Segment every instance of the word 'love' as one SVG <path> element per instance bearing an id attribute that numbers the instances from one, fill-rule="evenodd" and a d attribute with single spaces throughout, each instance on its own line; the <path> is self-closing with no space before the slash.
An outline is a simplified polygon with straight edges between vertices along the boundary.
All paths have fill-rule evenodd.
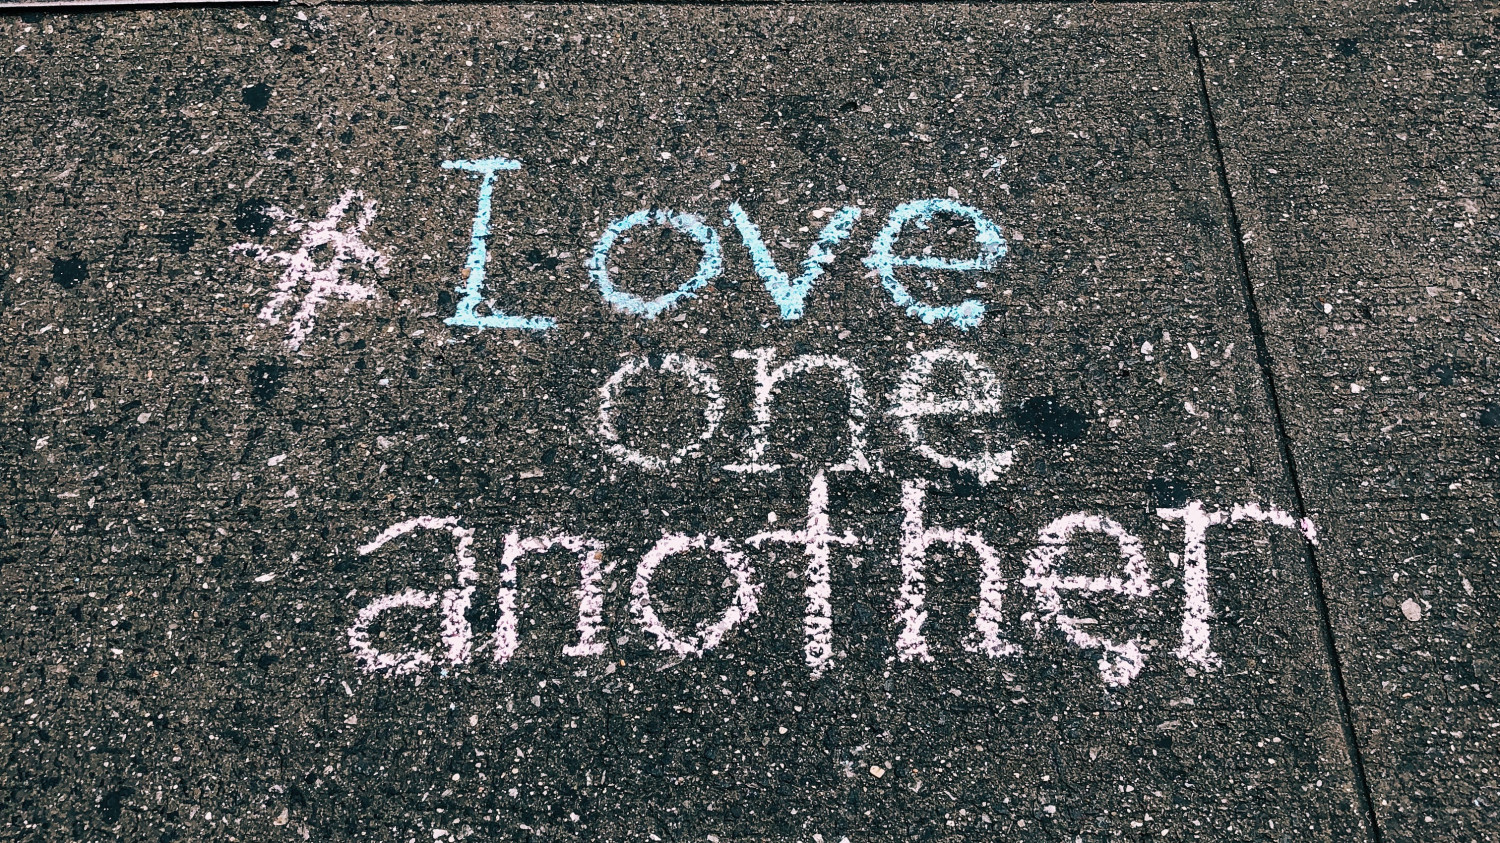
<path id="1" fill-rule="evenodd" d="M 605 301 L 620 311 L 650 320 L 699 292 L 723 272 L 723 248 L 718 230 L 695 214 L 662 209 L 642 209 L 610 222 L 595 244 L 586 268 Z M 928 325 L 945 321 L 965 331 L 981 323 L 986 306 L 977 299 L 966 299 L 956 304 L 932 304 L 916 298 L 898 276 L 898 268 L 956 272 L 992 271 L 1008 250 L 1000 228 L 980 210 L 952 199 L 930 198 L 900 203 L 887 217 L 862 263 L 875 274 L 895 304 Z M 520 161 L 496 157 L 476 160 L 442 161 L 442 168 L 477 173 L 481 178 L 477 209 L 473 219 L 470 249 L 455 315 L 444 321 L 453 326 L 541 331 L 555 328 L 558 320 L 549 316 L 506 315 L 485 297 L 492 198 L 498 173 L 521 169 Z M 863 212 L 858 206 L 846 206 L 835 212 L 810 247 L 796 279 L 778 267 L 755 224 L 737 201 L 730 205 L 725 225 L 732 225 L 749 253 L 753 267 L 786 321 L 802 318 L 806 296 L 834 259 L 833 248 L 848 238 Z M 650 299 L 628 291 L 610 274 L 610 253 L 636 229 L 654 226 L 669 229 L 693 240 L 701 253 L 695 273 L 672 291 Z M 974 227 L 977 253 L 974 257 L 957 259 L 927 255 L 905 256 L 896 253 L 896 241 L 907 225 L 926 229 L 939 215 L 964 221 Z"/>

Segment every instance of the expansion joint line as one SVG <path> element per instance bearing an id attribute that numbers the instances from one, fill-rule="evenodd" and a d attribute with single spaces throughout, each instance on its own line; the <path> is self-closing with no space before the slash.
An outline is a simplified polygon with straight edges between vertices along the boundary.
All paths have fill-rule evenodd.
<path id="1" fill-rule="evenodd" d="M 1244 303 L 1260 373 L 1271 407 L 1280 460 L 1292 490 L 1298 519 L 1308 517 L 1302 484 L 1292 450 L 1255 291 L 1251 278 L 1245 249 L 1241 222 L 1229 181 L 1223 149 L 1208 89 L 1203 55 L 1194 24 L 1188 23 L 1187 29 L 1194 62 L 1198 92 L 1216 168 Z M 1323 575 L 1312 544 L 1304 540 L 1301 551 L 1313 586 L 1314 602 L 1320 619 L 1321 635 L 1336 693 L 1339 717 L 1355 781 L 1356 800 L 1372 843 L 1383 843 L 1383 836 L 1374 811 L 1374 804 L 1366 775 L 1363 754 L 1353 726 L 1352 711 L 1340 656 L 1334 638 Z"/>

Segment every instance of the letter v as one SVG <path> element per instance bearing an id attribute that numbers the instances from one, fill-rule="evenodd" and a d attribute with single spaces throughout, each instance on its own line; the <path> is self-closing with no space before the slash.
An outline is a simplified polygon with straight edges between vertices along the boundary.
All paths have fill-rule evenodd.
<path id="1" fill-rule="evenodd" d="M 729 206 L 730 221 L 735 225 L 750 255 L 755 272 L 763 281 L 768 292 L 780 308 L 781 317 L 785 320 L 794 320 L 803 317 L 805 297 L 813 285 L 824 274 L 824 266 L 834 260 L 833 247 L 848 238 L 861 214 L 859 207 L 847 206 L 838 211 L 822 230 L 802 264 L 802 274 L 794 280 L 778 268 L 762 238 L 759 230 L 736 201 Z"/>

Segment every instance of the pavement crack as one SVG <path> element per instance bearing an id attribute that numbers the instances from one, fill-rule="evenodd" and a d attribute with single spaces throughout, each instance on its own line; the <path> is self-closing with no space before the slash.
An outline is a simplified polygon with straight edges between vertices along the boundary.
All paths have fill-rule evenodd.
<path id="1" fill-rule="evenodd" d="M 1228 178 L 1227 167 L 1207 83 L 1204 60 L 1195 26 L 1189 22 L 1187 28 L 1201 106 L 1213 155 L 1243 298 L 1261 377 L 1270 404 L 1280 460 L 1293 494 L 1297 518 L 1307 518 L 1308 511 L 1284 416 L 1256 294 L 1250 275 L 1241 221 Z M 1320 634 L 1335 687 L 1339 718 L 1355 781 L 1356 800 L 1372 843 L 1383 843 L 1383 837 L 1374 809 L 1374 803 L 1366 775 L 1363 753 L 1353 728 L 1352 711 L 1340 656 L 1333 635 L 1324 579 L 1313 545 L 1305 539 L 1302 543 L 1302 555 L 1312 583 L 1314 601 L 1320 622 Z"/>

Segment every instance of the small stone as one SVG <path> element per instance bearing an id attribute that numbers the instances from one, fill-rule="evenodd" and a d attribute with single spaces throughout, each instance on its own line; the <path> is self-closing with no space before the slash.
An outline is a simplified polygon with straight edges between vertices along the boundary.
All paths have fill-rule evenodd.
<path id="1" fill-rule="evenodd" d="M 1403 615 L 1408 621 L 1415 622 L 1421 620 L 1422 614 L 1422 608 L 1417 602 L 1411 599 L 1407 599 L 1401 605 L 1401 610 Z"/>
<path id="2" fill-rule="evenodd" d="M 883 777 L 887 771 L 884 768 L 878 765 L 873 765 L 868 769 L 871 775 L 878 779 Z"/>

